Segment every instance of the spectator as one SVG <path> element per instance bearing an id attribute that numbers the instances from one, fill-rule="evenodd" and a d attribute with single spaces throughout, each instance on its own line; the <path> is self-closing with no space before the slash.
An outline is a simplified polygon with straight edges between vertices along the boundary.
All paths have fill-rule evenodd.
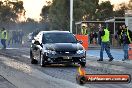
<path id="1" fill-rule="evenodd" d="M 120 40 L 123 45 L 124 57 L 122 60 L 122 61 L 127 60 L 128 60 L 128 47 L 131 42 L 132 44 L 132 32 L 129 30 L 128 29 L 125 24 L 124 26 L 123 24 L 122 29 L 118 30 L 118 33 L 117 33 L 119 36 Z"/>
<path id="2" fill-rule="evenodd" d="M 3 49 L 6 49 L 6 45 L 7 35 L 7 30 L 4 28 L 3 27 L 1 34 L 1 44 L 3 45 Z"/>
<path id="3" fill-rule="evenodd" d="M 98 44 L 101 45 L 101 31 L 103 30 L 102 26 L 99 26 L 98 37 Z"/>
<path id="4" fill-rule="evenodd" d="M 95 44 L 97 44 L 97 38 L 98 36 L 96 32 L 94 32 L 94 36 L 95 42 L 94 40 Z"/>
<path id="5" fill-rule="evenodd" d="M 94 35 L 92 31 L 89 36 L 90 40 L 90 44 L 93 44 L 93 41 Z"/>
<path id="6" fill-rule="evenodd" d="M 108 28 L 103 29 L 105 30 L 100 31 L 101 39 L 102 40 L 101 45 L 100 55 L 100 59 L 96 61 L 103 61 L 103 51 L 105 50 L 109 58 L 110 58 L 109 61 L 112 61 L 114 59 L 110 52 L 110 31 L 109 33 Z"/>

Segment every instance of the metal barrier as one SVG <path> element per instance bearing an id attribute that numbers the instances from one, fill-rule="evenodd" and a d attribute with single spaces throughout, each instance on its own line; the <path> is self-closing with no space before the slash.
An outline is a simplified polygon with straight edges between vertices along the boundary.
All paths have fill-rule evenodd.
<path id="1" fill-rule="evenodd" d="M 88 50 L 88 35 L 75 35 L 77 39 L 82 41 L 83 42 L 82 46 L 87 50 Z"/>

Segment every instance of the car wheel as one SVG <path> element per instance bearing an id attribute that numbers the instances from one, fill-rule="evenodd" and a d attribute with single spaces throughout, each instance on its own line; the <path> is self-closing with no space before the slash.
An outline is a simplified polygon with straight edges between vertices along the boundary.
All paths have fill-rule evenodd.
<path id="1" fill-rule="evenodd" d="M 86 78 L 83 76 L 77 75 L 76 78 L 76 82 L 81 85 L 85 84 L 86 82 Z"/>
<path id="2" fill-rule="evenodd" d="M 31 50 L 30 49 L 30 54 L 31 64 L 37 64 L 38 62 L 39 61 L 35 60 L 33 54 Z"/>
<path id="3" fill-rule="evenodd" d="M 40 65 L 41 67 L 45 67 L 46 63 L 45 61 L 45 57 L 40 51 Z"/>
<path id="4" fill-rule="evenodd" d="M 86 65 L 86 62 L 82 62 L 79 64 L 83 67 L 87 66 Z"/>

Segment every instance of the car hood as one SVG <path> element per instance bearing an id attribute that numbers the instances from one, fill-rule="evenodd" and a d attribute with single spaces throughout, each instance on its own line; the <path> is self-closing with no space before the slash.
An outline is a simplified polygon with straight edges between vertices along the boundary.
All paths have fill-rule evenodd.
<path id="1" fill-rule="evenodd" d="M 56 43 L 54 44 L 44 44 L 44 46 L 47 50 L 60 51 L 72 51 L 83 50 L 83 46 L 82 45 L 78 43 L 73 43 L 75 44 L 71 43 Z"/>

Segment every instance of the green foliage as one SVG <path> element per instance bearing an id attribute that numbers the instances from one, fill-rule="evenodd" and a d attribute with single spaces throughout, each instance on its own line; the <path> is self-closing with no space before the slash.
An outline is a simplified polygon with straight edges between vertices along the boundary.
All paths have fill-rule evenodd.
<path id="1" fill-rule="evenodd" d="M 27 18 L 26 22 L 30 22 L 34 23 L 35 21 L 35 20 L 31 18 Z"/>
<path id="2" fill-rule="evenodd" d="M 43 19 L 43 20 L 45 19 L 49 19 L 47 20 L 51 23 L 50 24 L 51 29 L 56 30 L 69 30 L 69 26 L 70 14 L 70 0 L 53 0 L 52 4 L 43 7 L 41 15 Z M 100 0 L 74 0 L 74 13 L 73 11 L 74 17 L 74 22 L 76 21 L 85 20 L 89 19 L 90 21 L 93 17 L 93 15 L 96 10 L 96 8 L 98 4 L 98 1 Z"/>
<path id="3" fill-rule="evenodd" d="M 132 0 L 130 0 L 128 5 L 128 9 L 132 10 Z"/>
<path id="4" fill-rule="evenodd" d="M 22 14 L 22 12 L 24 16 L 25 15 L 24 12 L 25 11 L 23 6 L 23 2 L 22 1 L 12 2 L 8 0 L 4 0 L 6 1 L 0 1 L 0 21 L 4 22 L 9 21 L 16 21 L 18 17 L 18 14 Z"/>
<path id="5" fill-rule="evenodd" d="M 121 4 L 118 6 L 121 8 L 117 9 L 119 10 L 113 11 L 114 6 L 112 5 L 110 1 L 105 1 L 99 4 L 99 0 L 74 0 L 74 5 L 73 9 L 74 7 L 73 13 L 74 19 L 73 23 L 77 21 L 81 21 L 84 20 L 82 21 L 93 20 L 104 20 L 109 19 L 116 16 L 124 16 L 124 11 L 128 9 L 126 6 L 127 5 Z M 70 0 L 52 0 L 54 1 L 47 6 L 44 6 L 42 10 L 41 17 L 42 17 L 44 21 L 49 22 L 51 30 L 69 30 L 70 16 Z M 75 25 L 74 23 L 73 25 Z M 131 6 L 132 8 L 132 5 Z"/>
<path id="6" fill-rule="evenodd" d="M 114 16 L 113 11 L 113 5 L 111 5 L 110 1 L 104 1 L 106 2 L 102 2 L 98 7 L 96 14 L 96 18 L 100 20 L 105 20 L 109 18 Z"/>
<path id="7" fill-rule="evenodd" d="M 69 9 L 70 5 L 69 0 L 53 0 L 53 2 L 49 10 L 49 18 L 51 25 L 51 29 L 56 30 L 65 30 L 69 28 L 68 24 L 69 26 L 69 19 L 70 15 L 69 17 L 70 13 L 69 15 L 70 7 Z"/>
<path id="8" fill-rule="evenodd" d="M 48 21 L 48 17 L 49 11 L 50 6 L 43 6 L 42 11 L 40 15 L 44 21 Z"/>
<path id="9" fill-rule="evenodd" d="M 116 13 L 114 13 L 116 17 L 124 17 L 125 15 L 125 10 L 129 9 L 128 8 L 128 5 L 124 4 L 126 3 L 122 3 L 118 6 L 120 7 L 114 12 Z"/>
<path id="10" fill-rule="evenodd" d="M 23 4 L 23 2 L 21 1 L 17 1 L 19 2 L 10 2 L 8 3 L 13 5 L 13 6 L 12 10 L 16 13 L 22 13 L 24 9 Z"/>

